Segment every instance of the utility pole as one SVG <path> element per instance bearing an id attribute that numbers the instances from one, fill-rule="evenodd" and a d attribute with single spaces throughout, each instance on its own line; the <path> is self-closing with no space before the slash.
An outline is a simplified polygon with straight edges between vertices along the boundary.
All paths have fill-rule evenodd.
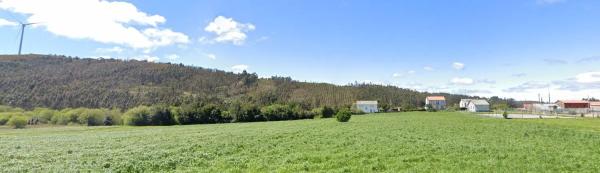
<path id="1" fill-rule="evenodd" d="M 36 24 L 34 23 L 21 23 L 21 33 L 19 47 L 18 51 L 18 55 L 21 55 L 23 40 L 25 28 L 26 26 Z"/>

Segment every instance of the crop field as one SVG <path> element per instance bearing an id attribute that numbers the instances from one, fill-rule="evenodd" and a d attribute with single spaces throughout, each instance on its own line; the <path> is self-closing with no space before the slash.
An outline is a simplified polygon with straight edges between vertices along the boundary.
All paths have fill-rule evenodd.
<path id="1" fill-rule="evenodd" d="M 436 172 L 440 171 L 457 172 L 600 172 L 600 120 L 592 119 L 513 119 L 509 120 L 483 117 L 464 113 L 438 113 L 410 112 L 353 116 L 349 123 L 340 123 L 332 119 L 324 119 L 270 122 L 154 127 L 93 127 L 73 126 L 32 128 L 17 130 L 0 127 L 0 168 L 2 172 L 203 172 Z"/>

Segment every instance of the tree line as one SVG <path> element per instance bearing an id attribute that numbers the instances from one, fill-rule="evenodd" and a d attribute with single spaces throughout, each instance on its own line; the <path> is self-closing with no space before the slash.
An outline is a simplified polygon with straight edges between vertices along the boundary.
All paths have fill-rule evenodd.
<path id="1" fill-rule="evenodd" d="M 350 108 L 340 108 L 322 107 L 309 110 L 303 109 L 297 105 L 289 105 L 277 104 L 261 107 L 250 104 L 230 104 L 226 106 L 212 104 L 194 103 L 180 106 L 154 105 L 150 106 L 138 106 L 125 111 L 118 109 L 92 108 L 68 108 L 59 110 L 44 108 L 37 108 L 29 110 L 7 106 L 0 106 L 0 125 L 7 125 L 17 128 L 22 128 L 28 125 L 41 125 L 45 124 L 54 125 L 76 125 L 99 126 L 125 125 L 136 126 L 154 126 L 177 125 L 204 124 L 248 122 L 293 120 L 320 118 L 330 118 L 337 113 L 341 111 L 346 111 Z"/>

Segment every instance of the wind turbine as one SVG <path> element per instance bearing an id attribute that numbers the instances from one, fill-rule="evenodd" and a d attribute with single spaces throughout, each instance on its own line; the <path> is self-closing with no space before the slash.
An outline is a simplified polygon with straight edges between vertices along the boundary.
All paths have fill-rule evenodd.
<path id="1" fill-rule="evenodd" d="M 26 26 L 32 25 L 37 23 L 24 23 L 20 22 L 21 26 L 21 33 L 19 47 L 18 51 L 18 55 L 21 55 L 22 45 L 23 41 L 24 33 Z"/>

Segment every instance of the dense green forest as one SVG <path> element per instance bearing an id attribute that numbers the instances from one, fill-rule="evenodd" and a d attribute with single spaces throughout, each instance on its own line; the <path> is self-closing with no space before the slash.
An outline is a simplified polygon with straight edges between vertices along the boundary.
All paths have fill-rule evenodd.
<path id="1" fill-rule="evenodd" d="M 424 98 L 429 95 L 444 95 L 451 106 L 457 104 L 461 98 L 469 98 L 468 96 L 439 93 L 425 93 L 393 86 L 385 86 L 370 84 L 349 84 L 344 86 L 322 83 L 312 83 L 295 81 L 288 77 L 259 78 L 256 74 L 246 73 L 237 74 L 220 70 L 169 63 L 155 63 L 132 60 L 127 61 L 114 59 L 95 59 L 50 55 L 2 55 L 0 59 L 0 104 L 30 109 L 41 107 L 57 109 L 86 107 L 87 108 L 109 108 L 128 109 L 141 105 L 151 105 L 160 104 L 177 106 L 194 103 L 208 103 L 218 105 L 249 104 L 260 107 L 276 104 L 292 104 L 307 110 L 324 106 L 339 107 L 347 107 L 357 100 L 379 100 L 381 108 L 390 108 L 401 107 L 409 110 L 424 106 Z M 495 98 L 499 103 L 505 100 Z"/>

